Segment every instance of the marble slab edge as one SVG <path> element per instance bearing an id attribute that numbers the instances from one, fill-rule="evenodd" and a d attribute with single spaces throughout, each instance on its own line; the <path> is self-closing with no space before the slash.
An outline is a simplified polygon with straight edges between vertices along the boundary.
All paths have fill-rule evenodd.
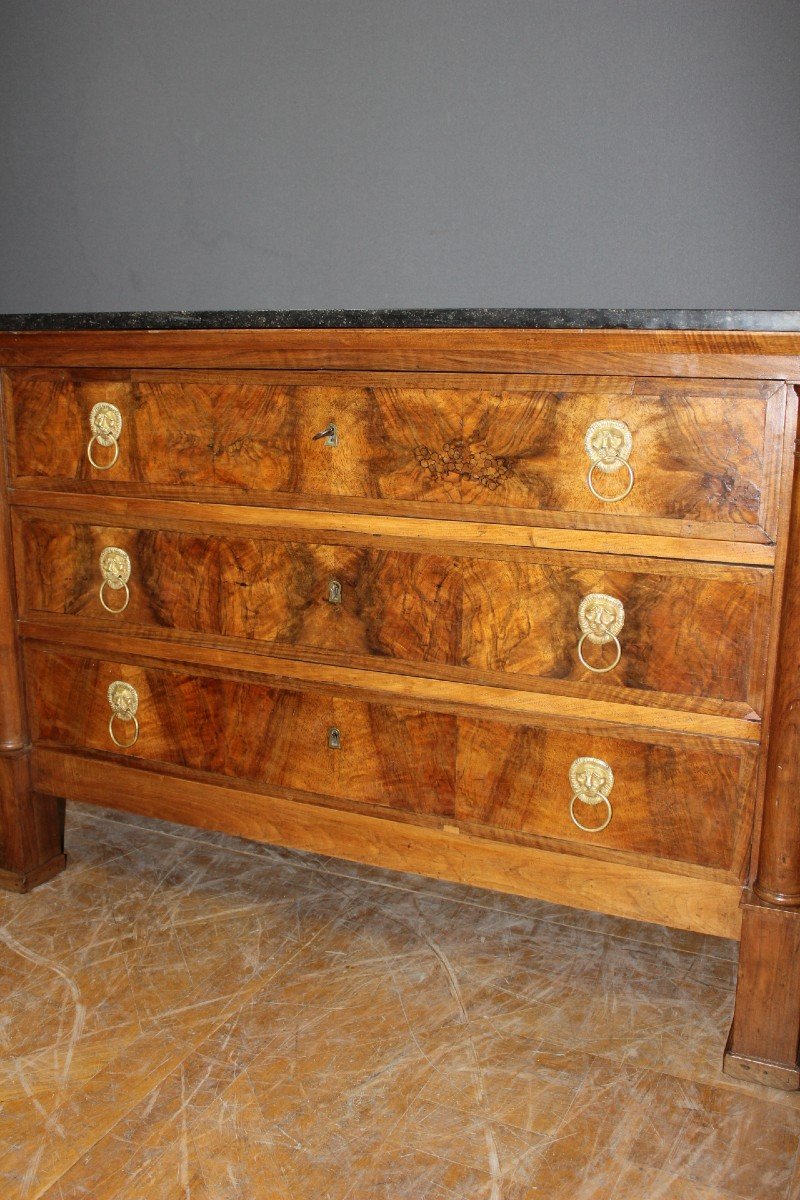
<path id="1" fill-rule="evenodd" d="M 660 330 L 774 332 L 800 332 L 800 310 L 503 308 L 418 308 L 410 309 L 241 310 L 197 311 L 32 313 L 0 315 L 0 332 L 166 330 L 273 329 L 393 329 L 502 328 L 513 329 Z"/>

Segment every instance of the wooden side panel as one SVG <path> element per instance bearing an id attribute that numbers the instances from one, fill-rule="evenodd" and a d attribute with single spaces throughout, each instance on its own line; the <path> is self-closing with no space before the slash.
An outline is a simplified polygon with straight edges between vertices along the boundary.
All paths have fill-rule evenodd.
<path id="1" fill-rule="evenodd" d="M 618 566 L 597 555 L 515 553 L 489 558 L 286 540 L 280 535 L 195 535 L 174 531 L 102 526 L 27 517 L 19 522 L 17 549 L 23 614 L 56 613 L 108 623 L 131 633 L 139 626 L 265 642 L 285 653 L 302 648 L 322 652 L 335 662 L 353 654 L 414 664 L 439 664 L 479 673 L 488 678 L 512 676 L 519 686 L 537 686 L 538 681 L 602 689 L 604 694 L 631 692 L 681 697 L 681 704 L 738 705 L 740 716 L 762 711 L 764 655 L 772 575 L 767 570 L 668 564 L 633 559 Z M 608 593 L 624 605 L 620 663 L 605 675 L 595 674 L 580 662 L 578 610 L 584 595 Z M 107 614 L 101 606 L 99 558 L 105 546 L 119 546 L 129 554 L 132 565 L 129 606 L 118 617 Z M 612 646 L 583 645 L 584 657 L 596 667 L 612 663 Z M 123 592 L 106 589 L 106 602 L 119 607 L 124 601 Z M 340 584 L 341 603 L 329 602 L 331 582 Z"/>
<path id="2" fill-rule="evenodd" d="M 118 679 L 134 686 L 139 696 L 139 737 L 126 756 L 348 801 L 446 816 L 454 812 L 455 718 L 402 707 L 368 704 L 339 697 L 265 686 L 255 682 L 215 678 L 56 654 L 28 647 L 26 656 L 34 739 L 75 748 L 117 753 L 109 733 L 108 685 Z M 117 722 L 114 729 L 119 741 L 133 737 L 131 722 Z M 330 730 L 339 730 L 340 749 L 329 747 Z"/>
<path id="3" fill-rule="evenodd" d="M 612 528 L 634 517 L 668 523 L 661 531 L 690 522 L 717 536 L 773 537 L 774 505 L 768 482 L 781 432 L 767 417 L 775 382 L 703 381 L 465 377 L 446 386 L 433 379 L 373 375 L 299 383 L 290 377 L 240 372 L 99 374 L 55 371 L 10 372 L 17 479 L 60 479 L 72 486 L 208 487 L 249 498 L 261 496 L 324 498 L 391 511 L 395 507 L 469 515 L 477 519 L 531 521 L 557 513 Z M 595 497 L 587 485 L 588 458 L 584 442 L 588 427 L 602 418 L 625 422 L 632 436 L 630 464 L 635 481 L 629 495 L 611 505 Z M 117 405 L 124 419 L 118 460 L 108 472 L 92 469 L 86 457 L 91 407 L 100 400 Z M 628 473 L 623 469 L 608 478 L 598 472 L 598 486 L 609 494 L 618 492 Z M 333 423 L 337 429 L 337 445 L 313 437 Z"/>
<path id="4" fill-rule="evenodd" d="M 728 750 L 689 740 L 670 746 L 650 746 L 592 733 L 585 728 L 568 733 L 463 718 L 459 720 L 457 816 L 460 821 L 490 829 L 515 831 L 526 835 L 576 840 L 585 845 L 627 850 L 742 873 L 751 826 L 756 751 L 733 742 Z M 609 796 L 613 811 L 610 823 L 599 833 L 580 831 L 570 817 L 571 788 L 569 770 L 574 760 L 585 755 L 605 761 L 613 770 L 614 780 Z M 605 806 L 578 804 L 578 820 L 593 828 L 604 820 Z"/>
<path id="5" fill-rule="evenodd" d="M 782 602 L 774 637 L 775 679 L 764 767 L 763 818 L 755 883 L 743 906 L 742 942 L 734 1018 L 725 1059 L 725 1070 L 739 1077 L 794 1090 L 800 1086 L 800 808 L 797 801 L 800 784 L 800 455 L 799 445 L 794 447 L 791 501 L 787 505 L 786 558 L 777 571 Z"/>
<path id="6" fill-rule="evenodd" d="M 59 797 L 37 795 L 31 786 L 30 763 L 31 738 L 24 696 L 24 683 L 18 620 L 19 615 L 13 565 L 12 527 L 9 504 L 6 448 L 0 439 L 0 888 L 23 892 L 52 877 L 64 868 L 64 803 Z M 0 429 L 3 425 L 4 389 L 0 386 Z"/>

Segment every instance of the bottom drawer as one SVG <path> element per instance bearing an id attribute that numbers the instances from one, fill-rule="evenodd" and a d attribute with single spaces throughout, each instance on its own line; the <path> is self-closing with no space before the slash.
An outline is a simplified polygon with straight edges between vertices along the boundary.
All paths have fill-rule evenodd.
<path id="1" fill-rule="evenodd" d="M 656 743 L 611 736 L 584 725 L 570 732 L 462 718 L 459 722 L 456 816 L 460 824 L 524 839 L 555 838 L 638 853 L 732 872 L 739 878 L 744 877 L 749 851 L 759 750 L 751 743 L 665 735 Z"/>
<path id="2" fill-rule="evenodd" d="M 366 703 L 339 696 L 270 686 L 257 682 L 141 667 L 27 648 L 27 664 L 34 738 L 82 749 L 123 753 L 127 756 L 342 800 L 454 818 L 455 718 L 392 705 Z M 117 681 L 134 691 L 136 710 L 132 720 L 114 714 L 107 689 Z M 117 705 L 131 700 L 124 689 L 118 689 Z"/>
<path id="3" fill-rule="evenodd" d="M 33 645 L 26 646 L 27 673 L 34 740 L 78 749 L 109 752 L 354 804 L 363 804 L 456 821 L 472 832 L 526 843 L 555 838 L 575 849 L 621 851 L 744 875 L 752 821 L 758 748 L 752 743 L 653 733 L 651 742 L 626 734 L 609 734 L 577 721 L 569 730 L 542 728 L 528 723 L 424 711 L 407 704 L 367 702 L 342 694 L 267 684 L 251 678 L 222 678 L 193 671 L 112 663 Z"/>

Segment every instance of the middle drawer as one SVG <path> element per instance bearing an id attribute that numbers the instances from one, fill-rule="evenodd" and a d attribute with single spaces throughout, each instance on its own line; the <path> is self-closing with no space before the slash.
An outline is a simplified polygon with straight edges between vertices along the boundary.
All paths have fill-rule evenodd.
<path id="1" fill-rule="evenodd" d="M 397 666 L 513 686 L 608 694 L 743 717 L 761 713 L 772 571 L 761 568 L 513 548 L 418 550 L 362 538 L 361 545 L 289 539 L 283 529 L 204 534 L 100 525 L 27 514 L 17 514 L 17 572 L 21 616 L 57 614 L 122 630 L 203 635 L 255 645 L 278 655 L 306 654 L 333 663 Z"/>
<path id="2" fill-rule="evenodd" d="M 403 550 L 369 539 L 366 545 L 288 539 L 284 529 L 219 534 L 105 526 L 28 515 L 17 519 L 18 601 L 23 618 L 52 612 L 121 630 L 213 636 L 293 657 L 299 652 L 339 664 L 403 666 L 418 671 L 446 670 L 469 679 L 595 694 L 598 688 L 644 702 L 676 703 L 681 707 L 744 717 L 762 711 L 771 570 L 559 551 L 509 550 L 426 552 Z"/>

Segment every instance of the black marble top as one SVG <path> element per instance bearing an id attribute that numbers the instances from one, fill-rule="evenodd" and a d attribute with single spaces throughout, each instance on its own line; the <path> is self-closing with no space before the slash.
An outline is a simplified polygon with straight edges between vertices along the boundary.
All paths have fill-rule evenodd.
<path id="1" fill-rule="evenodd" d="M 444 309 L 326 310 L 115 312 L 0 314 L 0 332 L 207 329 L 286 329 L 383 328 L 387 329 L 460 328 L 684 330 L 772 332 L 800 332 L 800 310 L 651 309 L 454 308 Z"/>

